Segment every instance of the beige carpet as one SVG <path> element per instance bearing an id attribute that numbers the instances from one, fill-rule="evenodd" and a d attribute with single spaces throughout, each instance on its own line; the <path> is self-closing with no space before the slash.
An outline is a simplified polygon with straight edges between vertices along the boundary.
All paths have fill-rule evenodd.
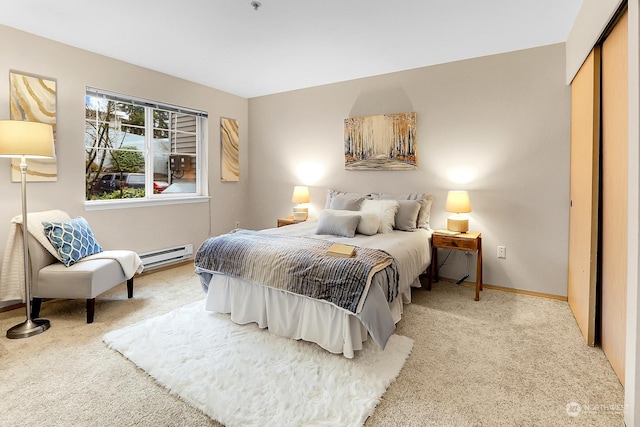
<path id="1" fill-rule="evenodd" d="M 557 301 L 487 290 L 483 291 L 479 302 L 473 302 L 473 289 L 442 282 L 434 285 L 434 291 L 413 290 L 414 303 L 405 307 L 405 314 L 396 332 L 414 339 L 414 348 L 398 378 L 389 388 L 365 426 L 623 426 L 623 390 L 601 350 L 585 346 L 566 303 Z M 52 328 L 39 336 L 18 340 L 4 338 L 5 330 L 24 319 L 24 310 L 0 313 L 0 419 L 5 426 L 218 426 L 215 422 L 169 393 L 127 359 L 107 348 L 101 338 L 107 332 L 169 311 L 204 297 L 192 267 L 188 265 L 136 278 L 135 299 L 127 300 L 125 285 L 120 286 L 97 300 L 95 323 L 85 324 L 84 301 L 52 301 L 44 303 L 41 314 L 51 320 Z"/>

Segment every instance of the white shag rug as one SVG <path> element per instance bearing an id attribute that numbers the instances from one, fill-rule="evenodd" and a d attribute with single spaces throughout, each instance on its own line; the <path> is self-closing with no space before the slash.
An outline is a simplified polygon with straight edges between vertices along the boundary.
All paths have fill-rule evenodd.
<path id="1" fill-rule="evenodd" d="M 252 324 L 238 325 L 232 322 L 227 315 L 214 314 L 204 310 L 204 301 L 198 301 L 157 317 L 105 334 L 104 341 L 109 347 L 120 352 L 171 392 L 226 426 L 361 426 L 373 412 L 387 388 L 398 375 L 413 346 L 413 339 L 393 334 L 383 352 L 370 339 L 352 360 L 330 353 L 314 344 L 274 336 Z"/>

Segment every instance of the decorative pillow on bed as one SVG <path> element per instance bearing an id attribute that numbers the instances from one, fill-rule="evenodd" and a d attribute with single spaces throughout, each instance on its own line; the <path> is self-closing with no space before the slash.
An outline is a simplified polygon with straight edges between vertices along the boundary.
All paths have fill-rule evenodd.
<path id="1" fill-rule="evenodd" d="M 332 210 L 341 210 L 358 211 L 365 197 L 360 195 L 344 194 L 335 194 L 331 199 L 329 208 Z"/>
<path id="2" fill-rule="evenodd" d="M 45 234 L 52 245 L 58 253 L 63 263 L 68 267 L 74 264 L 81 259 L 90 255 L 102 252 L 104 250 L 95 239 L 87 221 L 81 216 L 76 218 L 61 222 L 42 222 Z"/>
<path id="3" fill-rule="evenodd" d="M 376 214 L 380 220 L 380 224 L 378 229 L 378 233 L 387 233 L 392 232 L 395 222 L 395 216 L 399 206 L 399 202 L 395 200 L 364 200 L 360 209 L 361 212 L 372 213 Z"/>
<path id="4" fill-rule="evenodd" d="M 351 192 L 346 192 L 330 189 L 329 188 L 327 198 L 326 200 L 325 209 L 331 209 L 331 203 L 334 197 L 338 195 L 343 195 L 353 197 L 361 197 L 364 199 L 371 199 L 371 194 L 363 194 Z"/>
<path id="5" fill-rule="evenodd" d="M 380 219 L 378 215 L 374 213 L 370 212 L 360 212 L 361 217 L 357 227 L 357 232 L 360 234 L 367 235 L 371 236 L 377 234 L 380 226 Z"/>
<path id="6" fill-rule="evenodd" d="M 356 230 L 357 233 L 365 235 L 374 235 L 378 233 L 379 226 L 380 224 L 380 220 L 377 214 L 369 212 L 354 211 L 346 210 L 331 210 L 327 209 L 323 211 L 333 215 L 340 216 L 359 216 L 360 218 Z"/>
<path id="7" fill-rule="evenodd" d="M 372 199 L 377 200 L 417 200 L 422 204 L 418 216 L 417 225 L 419 228 L 430 229 L 430 212 L 433 201 L 433 197 L 431 194 L 423 193 L 393 194 L 389 193 L 372 193 Z"/>
<path id="8" fill-rule="evenodd" d="M 318 225 L 316 230 L 316 234 L 326 234 L 352 238 L 355 234 L 360 219 L 360 215 L 339 215 L 334 213 L 329 210 L 323 210 L 319 216 L 318 221 Z"/>
<path id="9" fill-rule="evenodd" d="M 411 231 L 417 229 L 417 224 L 418 216 L 421 206 L 421 202 L 416 200 L 398 200 L 399 206 L 396 215 L 394 228 L 403 231 Z"/>

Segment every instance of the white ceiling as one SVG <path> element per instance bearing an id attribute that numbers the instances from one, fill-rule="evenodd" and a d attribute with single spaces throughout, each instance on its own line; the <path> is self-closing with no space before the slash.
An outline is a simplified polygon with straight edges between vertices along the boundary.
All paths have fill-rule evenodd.
<path id="1" fill-rule="evenodd" d="M 60 0 L 2 0 L 0 7 L 0 23 L 64 43 L 192 81 L 248 98 L 470 58 L 562 42 L 566 40 L 582 2 L 578 0 L 261 0 L 262 5 L 256 12 L 248 0 Z"/>

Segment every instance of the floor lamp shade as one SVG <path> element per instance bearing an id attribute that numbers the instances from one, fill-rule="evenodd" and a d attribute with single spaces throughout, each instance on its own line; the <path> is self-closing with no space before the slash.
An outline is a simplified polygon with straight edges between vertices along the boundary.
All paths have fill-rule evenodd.
<path id="1" fill-rule="evenodd" d="M 304 186 L 295 186 L 292 196 L 292 202 L 298 204 L 298 206 L 294 207 L 293 212 L 294 220 L 306 220 L 308 216 L 308 207 L 301 205 L 310 202 L 310 196 L 309 192 L 308 187 Z"/>
<path id="2" fill-rule="evenodd" d="M 4 157 L 21 158 L 47 158 L 54 157 L 55 153 L 54 148 L 53 131 L 51 125 L 42 123 L 13 120 L 0 120 L 0 156 Z"/>
<path id="3" fill-rule="evenodd" d="M 449 191 L 446 202 L 445 211 L 458 214 L 471 212 L 471 203 L 467 191 Z M 461 232 L 463 233 L 468 231 L 468 219 L 459 217 L 457 214 L 448 218 L 447 223 L 447 227 L 449 231 Z"/>
<path id="4" fill-rule="evenodd" d="M 27 228 L 26 182 L 27 168 L 26 158 L 49 158 L 55 155 L 52 125 L 35 122 L 4 120 L 0 120 L 0 157 L 20 158 L 22 209 L 22 219 L 24 263 L 25 293 L 26 320 L 21 323 L 10 328 L 5 336 L 12 339 L 25 338 L 39 334 L 47 330 L 51 324 L 45 319 L 31 319 L 31 281 L 29 265 L 28 242 L 29 234 Z"/>

